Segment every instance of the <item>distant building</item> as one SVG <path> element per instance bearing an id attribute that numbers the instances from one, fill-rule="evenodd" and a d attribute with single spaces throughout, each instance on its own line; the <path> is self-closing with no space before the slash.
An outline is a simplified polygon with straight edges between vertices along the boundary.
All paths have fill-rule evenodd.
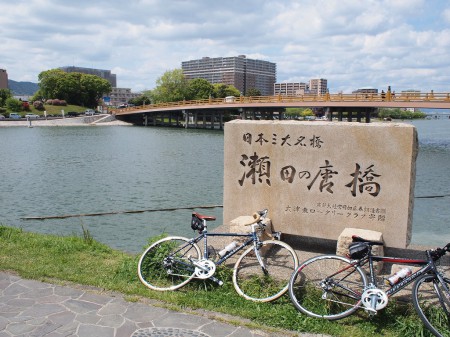
<path id="1" fill-rule="evenodd" d="M 67 66 L 58 68 L 68 73 L 75 72 L 87 74 L 94 75 L 98 76 L 106 80 L 110 83 L 112 87 L 117 87 L 117 85 L 116 74 L 112 74 L 110 70 L 97 69 L 71 66 Z"/>
<path id="2" fill-rule="evenodd" d="M 327 80 L 325 79 L 311 79 L 309 83 L 309 89 L 311 94 L 320 95 L 324 95 L 327 93 L 328 89 L 327 84 Z"/>
<path id="3" fill-rule="evenodd" d="M 0 69 L 0 89 L 8 89 L 8 75 L 6 70 L 2 69 Z"/>
<path id="4" fill-rule="evenodd" d="M 139 96 L 140 96 L 140 94 L 134 93 L 132 93 L 130 88 L 117 88 L 113 87 L 111 92 L 108 97 L 109 97 L 109 102 L 105 102 L 106 105 L 114 106 L 118 106 L 122 104 L 127 104 L 130 100 Z"/>
<path id="5" fill-rule="evenodd" d="M 324 95 L 328 92 L 327 81 L 326 79 L 310 79 L 309 84 L 301 82 L 281 83 L 274 83 L 274 95 L 292 96 L 308 94 L 317 95 Z"/>
<path id="6" fill-rule="evenodd" d="M 305 83 L 299 82 L 294 82 L 292 83 L 275 83 L 274 86 L 274 95 L 291 96 L 303 95 L 304 94 L 309 93 L 309 85 Z"/>
<path id="7" fill-rule="evenodd" d="M 271 62 L 259 60 L 249 59 L 244 54 L 236 57 L 219 57 L 215 58 L 205 57 L 201 59 L 186 61 L 182 61 L 182 70 L 187 79 L 204 78 L 212 84 L 222 83 L 235 86 L 244 95 L 248 89 L 258 89 L 263 96 L 269 95 L 273 95 L 274 90 L 273 86 L 276 81 L 276 64 Z"/>
<path id="8" fill-rule="evenodd" d="M 378 94 L 378 89 L 372 88 L 361 88 L 359 89 L 358 89 L 352 92 L 352 93 L 356 93 L 371 94 Z"/>

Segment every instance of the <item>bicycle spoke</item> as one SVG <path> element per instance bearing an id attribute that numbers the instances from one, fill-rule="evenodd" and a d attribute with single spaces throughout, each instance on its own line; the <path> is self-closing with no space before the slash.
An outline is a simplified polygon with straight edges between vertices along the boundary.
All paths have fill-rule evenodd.
<path id="1" fill-rule="evenodd" d="M 253 247 L 249 249 L 240 257 L 236 264 L 233 275 L 233 281 L 236 291 L 242 296 L 250 300 L 265 302 L 275 300 L 287 291 L 290 276 L 295 269 L 298 262 L 295 252 L 286 244 L 282 242 L 269 241 L 265 241 L 256 253 Z"/>
<path id="2" fill-rule="evenodd" d="M 367 281 L 362 270 L 351 265 L 350 261 L 345 258 L 331 255 L 313 258 L 306 262 L 295 271 L 290 282 L 289 292 L 292 302 L 301 312 L 314 317 L 323 317 L 331 320 L 346 317 L 355 311 L 360 305 L 361 297 Z"/>
<path id="3" fill-rule="evenodd" d="M 139 261 L 138 270 L 140 279 L 142 283 L 152 289 L 164 291 L 167 290 L 174 290 L 179 288 L 191 280 L 194 275 L 195 268 L 190 260 L 193 258 L 198 259 L 200 255 L 200 249 L 194 244 L 190 243 L 188 239 L 180 237 L 170 237 L 161 240 L 155 243 L 144 252 Z"/>
<path id="4" fill-rule="evenodd" d="M 450 294 L 444 289 L 444 285 L 440 283 L 438 279 L 433 275 L 425 275 L 416 281 L 413 288 L 413 300 L 416 311 L 426 327 L 436 336 L 443 336 L 450 337 Z M 448 289 L 450 285 L 447 279 L 445 281 Z"/>

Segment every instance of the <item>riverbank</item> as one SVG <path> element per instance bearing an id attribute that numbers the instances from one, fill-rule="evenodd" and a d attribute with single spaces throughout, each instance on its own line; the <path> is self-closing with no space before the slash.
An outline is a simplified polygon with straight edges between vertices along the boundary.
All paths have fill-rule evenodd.
<path id="1" fill-rule="evenodd" d="M 75 117 L 48 119 L 24 120 L 26 119 L 16 120 L 0 120 L 0 127 L 32 127 L 55 126 L 85 126 L 89 125 L 96 126 L 128 126 L 132 125 L 132 124 L 117 120 L 114 116 L 106 114 L 90 116 Z"/>
<path id="2" fill-rule="evenodd" d="M 248 301 L 237 294 L 232 285 L 231 271 L 223 266 L 216 272 L 225 283 L 221 286 L 209 281 L 194 280 L 176 292 L 159 292 L 150 290 L 141 284 L 137 275 L 137 264 L 139 255 L 126 253 L 115 250 L 94 240 L 88 231 L 84 231 L 83 237 L 69 236 L 60 236 L 37 234 L 10 227 L 0 226 L 0 271 L 19 276 L 25 279 L 32 279 L 53 284 L 78 285 L 84 288 L 97 289 L 101 292 L 119 292 L 130 301 L 138 303 L 158 302 L 161 306 L 183 312 L 205 313 L 209 317 L 222 317 L 223 321 L 252 329 L 258 328 L 266 331 L 266 336 L 281 334 L 285 336 L 293 335 L 298 336 L 305 332 L 328 335 L 361 337 L 366 336 L 414 337 L 423 334 L 425 329 L 410 304 L 403 305 L 393 300 L 387 309 L 379 312 L 377 316 L 369 320 L 363 310 L 339 322 L 334 322 L 313 318 L 300 314 L 291 303 L 287 294 L 271 303 L 259 303 Z M 245 334 L 235 334 L 241 336 L 248 336 Z M 0 281 L 0 295 L 2 290 Z"/>

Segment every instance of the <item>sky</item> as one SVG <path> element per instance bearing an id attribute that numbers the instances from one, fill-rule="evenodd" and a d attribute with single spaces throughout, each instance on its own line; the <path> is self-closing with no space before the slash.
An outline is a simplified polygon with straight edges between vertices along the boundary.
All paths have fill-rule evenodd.
<path id="1" fill-rule="evenodd" d="M 395 91 L 415 89 L 424 92 L 450 92 L 450 0 L 230 0 L 224 1 L 202 0 L 0 0 L 0 69 L 6 69 L 10 80 L 38 82 L 39 72 L 65 66 L 75 66 L 110 70 L 117 75 L 117 86 L 137 92 L 154 89 L 157 79 L 167 71 L 181 68 L 181 62 L 206 57 L 224 57 L 244 55 L 248 58 L 274 62 L 277 66 L 277 82 L 307 82 L 313 78 L 327 78 L 330 93 L 349 93 L 360 88 L 376 88 L 381 91 L 389 86 Z"/>

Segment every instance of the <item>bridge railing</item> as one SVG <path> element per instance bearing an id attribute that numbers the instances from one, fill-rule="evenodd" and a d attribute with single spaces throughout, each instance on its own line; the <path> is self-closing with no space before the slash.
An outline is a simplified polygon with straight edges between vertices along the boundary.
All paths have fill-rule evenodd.
<path id="1" fill-rule="evenodd" d="M 165 108 L 187 107 L 192 106 L 219 105 L 239 105 L 243 103 L 284 103 L 307 102 L 431 102 L 429 101 L 450 103 L 450 93 L 436 93 L 432 92 L 426 93 L 412 92 L 408 93 L 404 92 L 400 93 L 388 92 L 384 93 L 357 93 L 347 94 L 339 93 L 335 94 L 313 95 L 309 94 L 293 96 L 276 95 L 272 96 L 244 96 L 236 97 L 232 96 L 224 98 L 211 98 L 207 99 L 172 102 L 164 102 L 118 109 L 112 111 L 120 115 L 120 112 Z"/>

